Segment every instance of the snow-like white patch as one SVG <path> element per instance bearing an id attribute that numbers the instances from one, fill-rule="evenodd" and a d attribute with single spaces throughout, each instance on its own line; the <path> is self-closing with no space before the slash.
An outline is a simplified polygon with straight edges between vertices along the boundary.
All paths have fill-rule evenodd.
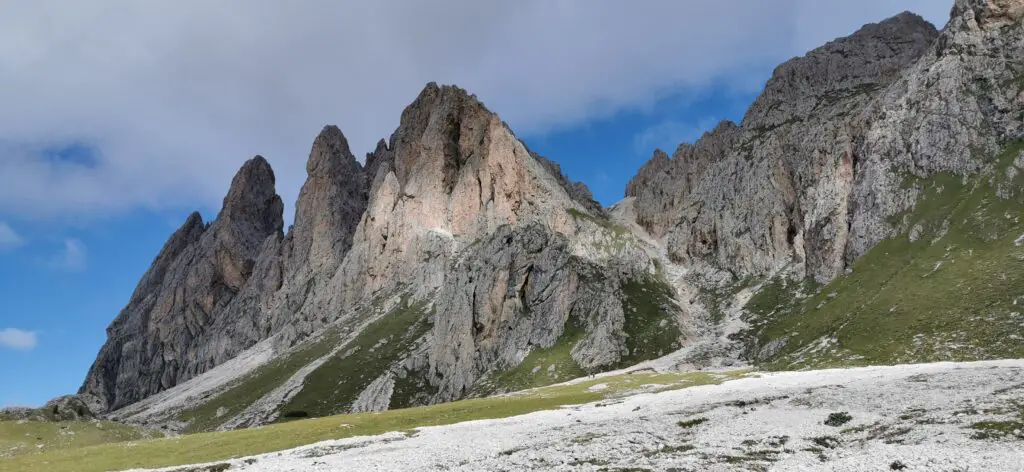
<path id="1" fill-rule="evenodd" d="M 592 392 L 596 392 L 606 390 L 608 387 L 608 385 L 604 383 L 599 383 L 588 388 L 588 391 Z"/>
<path id="2" fill-rule="evenodd" d="M 1021 234 L 1014 242 L 1015 246 L 1021 246 L 1023 243 L 1024 245 L 1024 234 Z"/>
<path id="3" fill-rule="evenodd" d="M 899 463 L 907 471 L 1024 471 L 1024 449 L 1019 438 L 976 439 L 970 425 L 978 421 L 1014 419 L 1018 409 L 1010 408 L 1024 390 L 1024 359 L 967 363 L 943 363 L 762 374 L 718 385 L 627 397 L 614 404 L 598 403 L 495 420 L 474 421 L 445 426 L 419 428 L 411 437 L 400 433 L 327 441 L 286 451 L 231 460 L 231 470 L 255 471 L 344 470 L 406 471 L 553 470 L 590 471 L 628 467 L 656 470 L 708 470 L 848 471 L 887 470 Z M 837 427 L 823 424 L 830 414 L 846 411 L 853 419 Z"/>

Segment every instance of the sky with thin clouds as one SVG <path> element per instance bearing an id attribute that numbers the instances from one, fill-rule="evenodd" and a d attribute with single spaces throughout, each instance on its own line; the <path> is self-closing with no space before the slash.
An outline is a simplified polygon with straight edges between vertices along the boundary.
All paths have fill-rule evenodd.
<path id="1" fill-rule="evenodd" d="M 603 205 L 620 199 L 626 183 L 657 146 L 670 153 L 679 142 L 691 141 L 723 119 L 739 120 L 776 65 L 867 24 L 910 9 L 941 27 L 947 19 L 952 0 L 731 0 L 705 1 L 531 0 L 486 3 L 475 0 L 328 2 L 309 0 L 138 1 L 0 0 L 0 225 L 0 325 L 39 335 L 32 350 L 0 349 L 0 379 L 51 366 L 54 378 L 31 386 L 0 386 L 0 400 L 34 404 L 76 388 L 105 336 L 104 329 L 127 301 L 135 284 L 171 231 L 195 208 L 208 219 L 214 216 L 235 171 L 245 159 L 259 153 L 271 161 L 289 221 L 305 172 L 305 162 L 313 139 L 325 123 L 339 125 L 359 157 L 396 128 L 402 110 L 429 81 L 461 85 L 500 115 L 534 149 L 560 163 L 571 178 L 587 182 Z"/>

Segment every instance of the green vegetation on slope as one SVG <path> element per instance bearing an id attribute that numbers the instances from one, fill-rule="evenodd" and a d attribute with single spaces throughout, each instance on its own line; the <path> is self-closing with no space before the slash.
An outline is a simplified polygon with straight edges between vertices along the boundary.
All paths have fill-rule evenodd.
<path id="1" fill-rule="evenodd" d="M 607 218 L 593 215 L 581 211 L 574 208 L 570 208 L 565 211 L 575 219 L 590 221 L 604 229 L 618 235 L 626 235 L 631 232 L 626 228 L 616 224 L 611 220 Z"/>
<path id="2" fill-rule="evenodd" d="M 571 318 L 565 323 L 564 332 L 552 347 L 533 349 L 524 360 L 517 366 L 480 380 L 473 388 L 470 395 L 475 396 L 484 396 L 545 386 L 581 377 L 587 374 L 571 356 L 571 351 L 579 341 L 583 340 L 586 335 L 585 329 L 578 320 Z"/>
<path id="3" fill-rule="evenodd" d="M 658 358 L 679 348 L 680 332 L 674 314 L 673 289 L 658 276 L 650 276 L 643 278 L 630 280 L 621 284 L 620 289 L 623 295 L 622 307 L 625 315 L 624 331 L 626 349 L 619 361 L 590 371 L 583 369 L 571 356 L 572 349 L 587 336 L 587 331 L 582 321 L 571 317 L 565 324 L 563 333 L 551 348 L 534 348 L 520 364 L 507 370 L 496 373 L 477 382 L 470 393 L 471 396 L 482 396 L 546 386 L 591 374 L 627 367 L 643 361 Z M 587 271 L 580 278 L 602 277 L 599 272 Z"/>
<path id="4" fill-rule="evenodd" d="M 408 303 L 404 300 L 402 306 L 372 323 L 360 332 L 356 338 L 341 348 L 338 352 L 305 378 L 302 390 L 281 408 L 282 419 L 326 416 L 347 411 L 361 392 L 389 369 L 391 365 L 407 354 L 415 342 L 425 335 L 429 328 L 425 302 Z"/>
<path id="5" fill-rule="evenodd" d="M 27 472 L 65 470 L 80 472 L 95 472 L 133 468 L 151 468 L 218 461 L 288 449 L 325 440 L 398 431 L 408 431 L 418 427 L 449 424 L 471 420 L 499 418 L 613 398 L 652 385 L 661 385 L 657 390 L 668 390 L 720 383 L 744 376 L 744 371 L 717 373 L 699 372 L 680 374 L 625 374 L 542 388 L 512 395 L 468 400 L 430 406 L 373 413 L 351 414 L 282 423 L 256 428 L 214 433 L 200 433 L 165 439 L 125 442 L 23 455 L 0 462 L 0 472 Z M 590 388 L 602 383 L 605 387 L 599 390 Z"/>
<path id="6" fill-rule="evenodd" d="M 113 422 L 99 421 L 74 421 L 60 422 L 38 421 L 0 421 L 0 459 L 26 454 L 35 454 L 63 449 L 77 448 L 107 443 L 134 440 L 153 437 L 153 433 L 145 433 L 138 428 Z"/>
<path id="7" fill-rule="evenodd" d="M 999 156 L 997 172 L 967 177 L 940 174 L 928 179 L 913 179 L 907 184 L 924 190 L 914 209 L 906 215 L 898 215 L 894 220 L 908 222 L 908 233 L 883 241 L 853 263 L 853 273 L 837 278 L 805 299 L 794 295 L 812 288 L 814 284 L 772 281 L 748 303 L 747 308 L 757 346 L 784 343 L 767 361 L 768 368 L 783 369 L 855 365 L 1024 357 L 1024 247 L 1019 239 L 1024 231 L 1024 175 L 1010 165 L 1024 146 L 1019 142 L 1010 146 Z"/>
<path id="8" fill-rule="evenodd" d="M 400 376 L 396 377 L 391 398 L 388 408 L 392 409 L 409 408 L 419 406 L 428 405 L 433 398 L 439 391 L 439 388 L 429 383 L 426 376 L 426 372 L 422 370 L 415 370 L 410 372 L 406 372 L 404 377 Z"/>
<path id="9" fill-rule="evenodd" d="M 679 339 L 681 334 L 674 315 L 676 308 L 673 298 L 674 290 L 662 279 L 652 276 L 644 278 L 630 280 L 620 286 L 623 293 L 622 308 L 625 314 L 624 330 L 626 335 L 625 343 L 627 351 L 620 359 L 615 368 L 627 367 L 643 361 L 658 358 L 680 348 Z"/>
<path id="10" fill-rule="evenodd" d="M 318 338 L 305 342 L 287 356 L 279 357 L 260 367 L 250 374 L 237 381 L 226 390 L 207 402 L 179 414 L 179 420 L 189 422 L 188 432 L 213 431 L 233 416 L 238 414 L 264 396 L 283 384 L 300 369 L 319 358 L 329 354 L 337 345 L 341 337 L 339 331 L 331 329 Z"/>

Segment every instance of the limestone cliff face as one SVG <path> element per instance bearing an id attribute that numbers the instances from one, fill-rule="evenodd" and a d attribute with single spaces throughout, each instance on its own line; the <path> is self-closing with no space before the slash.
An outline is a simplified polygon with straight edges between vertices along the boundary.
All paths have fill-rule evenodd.
<path id="1" fill-rule="evenodd" d="M 632 182 L 626 194 L 635 198 L 636 221 L 665 243 L 672 259 L 694 267 L 711 284 L 748 275 L 765 276 L 787 266 L 797 276 L 807 275 L 824 283 L 842 272 L 853 259 L 896 230 L 888 219 L 915 203 L 916 190 L 899 188 L 905 174 L 927 175 L 938 171 L 973 172 L 986 164 L 978 157 L 993 155 L 999 141 L 1020 135 L 1020 91 L 1014 84 L 1021 71 L 1020 1 L 957 1 L 948 27 L 941 33 L 916 15 L 905 13 L 835 41 L 779 66 L 738 127 L 723 133 L 734 141 L 723 143 L 721 126 L 697 143 L 697 149 L 717 137 L 710 165 L 702 166 L 708 156 L 678 160 L 657 155 Z M 684 164 L 705 169 L 695 181 L 683 170 Z"/>
<path id="2" fill-rule="evenodd" d="M 302 323 L 292 317 L 315 285 L 331 276 L 351 246 L 352 233 L 366 205 L 366 179 L 361 167 L 349 151 L 346 139 L 336 127 L 326 127 L 314 142 L 307 168 L 309 176 L 297 202 L 296 223 L 286 237 L 282 232 L 283 204 L 274 189 L 274 175 L 267 161 L 259 156 L 247 162 L 234 178 L 220 214 L 208 227 L 195 212 L 182 227 L 172 236 L 138 286 L 130 302 L 108 329 L 109 339 L 89 373 L 81 392 L 96 396 L 111 409 L 119 408 L 181 383 L 220 364 L 262 340 L 282 332 L 292 334 Z M 311 326 L 327 320 L 308 321 Z"/>
<path id="3" fill-rule="evenodd" d="M 661 150 L 655 150 L 652 159 L 645 164 L 628 184 L 625 196 L 634 198 L 641 202 L 636 209 L 637 222 L 656 238 L 661 238 L 678 223 L 681 208 L 686 199 L 711 165 L 722 161 L 731 150 L 740 134 L 737 126 L 729 121 L 723 121 L 711 131 L 705 134 L 693 145 L 686 143 L 680 144 L 671 158 Z"/>
<path id="4" fill-rule="evenodd" d="M 616 255 L 597 247 L 613 245 L 598 234 L 614 233 L 584 184 L 570 182 L 556 164 L 528 150 L 501 120 L 478 100 L 458 87 L 429 84 L 403 113 L 400 125 L 388 143 L 382 140 L 361 167 L 338 127 L 326 126 L 314 142 L 307 166 L 308 177 L 297 202 L 295 223 L 286 235 L 281 232 L 281 203 L 273 194 L 272 172 L 261 157 L 242 168 L 217 220 L 207 230 L 196 214 L 174 237 L 140 285 L 135 298 L 110 329 L 110 338 L 81 391 L 104 399 L 113 410 L 170 388 L 220 364 L 267 338 L 282 352 L 328 325 L 358 324 L 359 307 L 375 299 L 400 295 L 435 306 L 434 328 L 416 351 L 401 359 L 424 367 L 420 373 L 439 392 L 428 401 L 451 400 L 465 395 L 472 384 L 490 372 L 513 367 L 533 349 L 550 347 L 562 333 L 573 305 L 590 307 L 580 322 L 605 317 L 619 323 L 594 329 L 578 359 L 585 366 L 607 365 L 621 358 L 624 316 L 614 292 L 584 300 L 572 267 L 616 260 L 622 274 L 643 275 L 655 270 L 650 257 L 620 233 Z M 388 405 L 386 374 L 354 409 Z M 493 305 L 465 304 L 464 293 L 491 292 Z M 532 322 L 545 330 L 518 328 L 519 338 L 506 340 L 497 325 L 529 326 Z M 532 281 L 518 290 L 499 292 L 519 275 Z M 467 349 L 480 354 L 452 356 L 452 349 Z M 611 309 L 593 304 L 604 299 Z M 271 222 L 263 213 L 277 214 Z"/>
<path id="5" fill-rule="evenodd" d="M 580 271 L 589 264 L 602 264 L 600 271 L 610 270 L 607 252 L 597 248 L 598 242 L 583 243 L 581 233 L 607 233 L 597 222 L 605 217 L 584 185 L 570 182 L 556 164 L 528 150 L 501 120 L 478 100 L 458 87 L 429 84 L 403 113 L 401 123 L 387 146 L 382 141 L 366 161 L 374 170 L 368 207 L 355 233 L 353 248 L 338 270 L 327 291 L 316 295 L 328 312 L 344 313 L 353 305 L 377 294 L 410 291 L 413 298 L 433 300 L 433 326 L 421 348 L 382 374 L 373 391 L 392 393 L 386 387 L 395 376 L 421 375 L 436 393 L 428 401 L 448 401 L 463 397 L 483 376 L 516 366 L 533 350 L 551 347 L 562 335 L 571 316 L 595 324 L 575 358 L 579 365 L 587 368 L 611 365 L 622 357 L 625 317 L 616 280 L 648 275 L 655 267 L 651 258 L 624 234 L 621 252 L 609 257 L 624 269 L 605 280 L 609 289 L 603 292 L 579 280 Z M 376 395 L 367 395 L 357 405 L 359 410 L 387 404 Z M 589 215 L 581 221 L 575 215 Z"/>
<path id="6" fill-rule="evenodd" d="M 422 295 L 442 285 L 446 262 L 456 249 L 494 231 L 500 226 L 539 221 L 558 232 L 571 231 L 567 208 L 581 207 L 564 189 L 557 178 L 518 141 L 497 115 L 488 110 L 476 99 L 457 87 L 429 84 L 402 114 L 401 124 L 392 137 L 390 147 L 379 146 L 368 163 L 376 168 L 368 207 L 356 231 L 352 253 L 339 270 L 334 282 L 339 289 L 335 307 L 343 308 L 377 291 L 394 288 L 396 283 L 414 284 Z"/>

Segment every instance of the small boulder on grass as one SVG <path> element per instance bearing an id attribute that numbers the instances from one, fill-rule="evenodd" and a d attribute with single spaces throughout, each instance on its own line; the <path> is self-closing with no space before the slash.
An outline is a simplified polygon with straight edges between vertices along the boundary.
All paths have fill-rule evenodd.
<path id="1" fill-rule="evenodd" d="M 838 427 L 843 425 L 847 423 L 852 420 L 852 416 L 845 412 L 840 412 L 836 413 L 831 413 L 828 417 L 823 423 L 828 426 Z"/>

